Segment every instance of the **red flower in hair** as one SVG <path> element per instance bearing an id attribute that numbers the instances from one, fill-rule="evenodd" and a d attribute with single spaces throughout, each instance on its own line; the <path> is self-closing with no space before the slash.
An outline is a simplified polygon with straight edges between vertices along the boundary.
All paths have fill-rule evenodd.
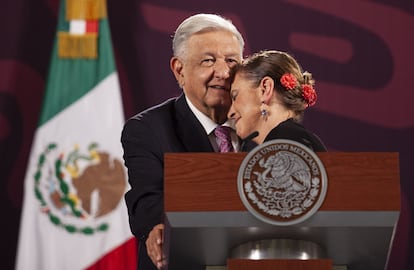
<path id="1" fill-rule="evenodd" d="M 317 98 L 316 92 L 312 86 L 308 84 L 304 84 L 302 87 L 302 95 L 304 99 L 308 104 L 309 106 L 313 106 L 316 102 Z"/>
<path id="2" fill-rule="evenodd" d="M 286 89 L 291 90 L 295 88 L 297 84 L 297 80 L 295 76 L 293 74 L 289 73 L 284 73 L 286 74 L 283 74 L 280 80 L 281 83 Z"/>

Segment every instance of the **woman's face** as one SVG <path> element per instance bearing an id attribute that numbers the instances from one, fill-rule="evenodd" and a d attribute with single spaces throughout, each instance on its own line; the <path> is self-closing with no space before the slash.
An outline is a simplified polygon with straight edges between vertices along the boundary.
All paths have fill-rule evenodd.
<path id="1" fill-rule="evenodd" d="M 232 103 L 227 117 L 234 120 L 237 133 L 239 137 L 243 139 L 255 131 L 259 131 L 260 120 L 261 116 L 260 108 L 261 104 L 260 95 L 260 90 L 259 86 L 254 86 L 251 81 L 247 80 L 241 73 L 236 73 L 234 80 L 231 86 L 230 97 L 231 95 Z"/>

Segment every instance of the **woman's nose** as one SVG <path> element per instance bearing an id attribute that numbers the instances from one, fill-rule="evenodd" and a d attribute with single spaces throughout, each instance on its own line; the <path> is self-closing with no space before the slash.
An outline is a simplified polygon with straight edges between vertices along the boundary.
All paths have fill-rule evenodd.
<path id="1" fill-rule="evenodd" d="M 227 117 L 230 119 L 231 119 L 235 118 L 236 114 L 233 108 L 233 106 L 231 106 L 228 113 Z"/>

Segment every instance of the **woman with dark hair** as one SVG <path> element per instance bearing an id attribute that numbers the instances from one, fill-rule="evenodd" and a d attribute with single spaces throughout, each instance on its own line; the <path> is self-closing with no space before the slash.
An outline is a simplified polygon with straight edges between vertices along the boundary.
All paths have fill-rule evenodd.
<path id="1" fill-rule="evenodd" d="M 231 88 L 231 97 L 233 102 L 228 114 L 228 117 L 234 120 L 237 133 L 241 138 L 245 138 L 254 133 L 259 132 L 252 140 L 258 144 L 274 139 L 289 139 L 303 144 L 316 152 L 328 150 L 318 136 L 306 129 L 301 123 L 305 109 L 315 104 L 317 97 L 314 87 L 314 82 L 311 73 L 302 71 L 301 67 L 293 57 L 287 53 L 273 50 L 268 50 L 256 53 L 246 59 L 237 68 Z"/>

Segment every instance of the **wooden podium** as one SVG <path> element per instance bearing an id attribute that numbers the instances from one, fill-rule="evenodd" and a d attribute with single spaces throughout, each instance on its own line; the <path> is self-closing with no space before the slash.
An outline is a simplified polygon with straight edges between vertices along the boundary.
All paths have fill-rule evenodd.
<path id="1" fill-rule="evenodd" d="M 303 222 L 290 226 L 274 226 L 259 220 L 246 210 L 239 196 L 237 188 L 237 177 L 239 168 L 247 153 L 173 153 L 165 154 L 165 215 L 167 227 L 165 244 L 169 270 L 205 270 L 207 266 L 219 266 L 228 265 L 228 270 L 233 270 L 230 265 L 241 265 L 239 260 L 230 259 L 230 250 L 243 243 L 255 240 L 284 238 L 311 241 L 323 246 L 333 265 L 346 265 L 348 270 L 385 269 L 393 235 L 400 211 L 399 153 L 377 152 L 326 152 L 317 154 L 324 165 L 328 178 L 328 189 L 325 199 L 318 212 Z"/>

